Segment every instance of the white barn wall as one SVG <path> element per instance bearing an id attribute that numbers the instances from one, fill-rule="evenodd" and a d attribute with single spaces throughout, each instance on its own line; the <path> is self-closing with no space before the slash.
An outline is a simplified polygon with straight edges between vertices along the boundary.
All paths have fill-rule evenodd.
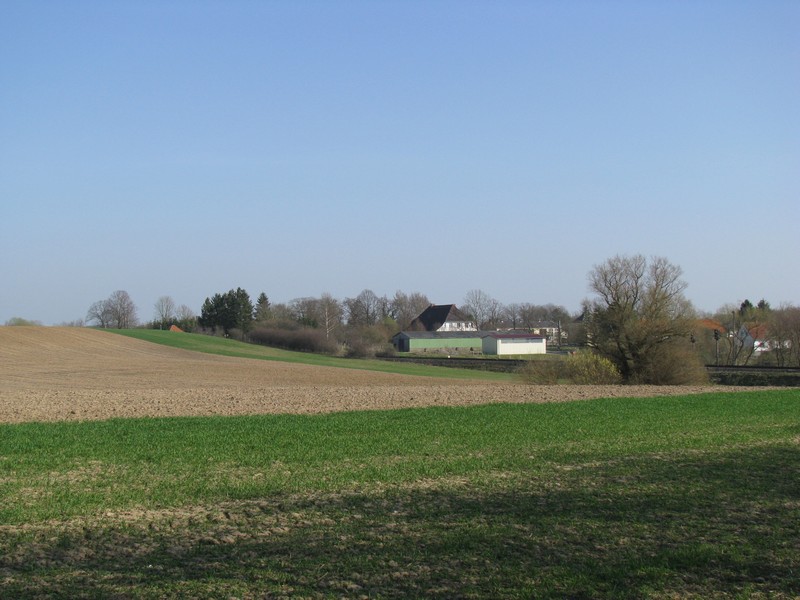
<path id="1" fill-rule="evenodd" d="M 542 354 L 546 354 L 546 339 L 542 338 L 508 338 L 487 336 L 482 339 L 482 350 L 484 354 L 497 355 L 521 355 Z"/>

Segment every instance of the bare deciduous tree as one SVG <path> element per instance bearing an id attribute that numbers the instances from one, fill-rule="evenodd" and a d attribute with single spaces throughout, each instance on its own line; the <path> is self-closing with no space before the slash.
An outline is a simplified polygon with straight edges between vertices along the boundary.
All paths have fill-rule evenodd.
<path id="1" fill-rule="evenodd" d="M 769 333 L 768 348 L 772 351 L 779 366 L 791 366 L 800 367 L 800 307 L 787 304 L 772 312 L 768 328 Z"/>
<path id="2" fill-rule="evenodd" d="M 516 329 L 522 325 L 522 305 L 518 303 L 512 303 L 505 306 L 502 313 L 502 319 L 505 326 L 511 329 Z"/>
<path id="3" fill-rule="evenodd" d="M 477 289 L 473 289 L 466 293 L 461 309 L 471 315 L 476 323 L 479 329 L 493 329 L 497 327 L 501 320 L 503 307 L 502 304 L 481 290 Z"/>
<path id="4" fill-rule="evenodd" d="M 290 301 L 289 306 L 293 315 L 293 319 L 302 325 L 314 328 L 318 327 L 317 314 L 317 300 L 312 297 L 303 297 L 294 299 Z"/>
<path id="5" fill-rule="evenodd" d="M 330 339 L 333 335 L 342 325 L 343 308 L 341 303 L 328 293 L 323 293 L 320 298 L 308 297 L 297 298 L 291 301 L 288 306 L 292 322 L 306 327 L 324 330 L 326 340 Z M 282 305 L 277 305 L 278 315 Z"/>
<path id="6" fill-rule="evenodd" d="M 100 328 L 114 328 L 125 329 L 135 327 L 138 322 L 136 306 L 135 305 L 127 292 L 123 290 L 117 290 L 110 295 L 108 299 L 96 302 L 92 304 L 87 313 L 87 322 L 95 322 Z"/>
<path id="7" fill-rule="evenodd" d="M 414 292 L 407 294 L 401 291 L 397 291 L 392 299 L 390 303 L 390 312 L 400 330 L 406 329 L 413 319 L 420 315 L 431 303 L 427 296 L 419 292 Z"/>
<path id="8" fill-rule="evenodd" d="M 650 262 L 641 255 L 629 256 L 616 256 L 597 266 L 589 273 L 589 287 L 598 297 L 589 307 L 589 317 L 587 327 L 590 343 L 597 350 L 615 363 L 626 380 L 638 379 L 648 384 L 647 373 L 654 372 L 654 361 L 664 359 L 661 347 L 676 340 L 690 336 L 694 320 L 694 313 L 690 303 L 683 294 L 687 284 L 681 279 L 682 270 L 661 257 L 652 258 Z"/>
<path id="9" fill-rule="evenodd" d="M 107 328 L 111 326 L 111 315 L 107 305 L 107 301 L 102 300 L 93 303 L 87 311 L 86 320 L 87 323 L 93 323 L 102 328 Z"/>
<path id="10" fill-rule="evenodd" d="M 172 324 L 176 320 L 175 307 L 175 301 L 169 296 L 161 296 L 156 302 L 154 306 L 155 319 L 161 329 L 165 328 Z"/>
<path id="11" fill-rule="evenodd" d="M 112 316 L 112 326 L 121 329 L 125 329 L 135 327 L 138 323 L 137 311 L 136 307 L 128 293 L 123 290 L 117 290 L 111 294 L 108 300 Z"/>
<path id="12" fill-rule="evenodd" d="M 185 331 L 190 331 L 194 329 L 196 324 L 196 316 L 193 310 L 185 304 L 181 304 L 176 311 L 176 317 L 178 326 Z"/>
<path id="13" fill-rule="evenodd" d="M 347 315 L 347 325 L 363 326 L 367 326 L 376 324 L 389 315 L 389 302 L 385 296 L 381 297 L 377 296 L 372 290 L 365 289 L 354 298 L 349 298 L 345 299 L 344 304 Z"/>
<path id="14" fill-rule="evenodd" d="M 326 339 L 330 339 L 336 331 L 340 328 L 342 323 L 343 309 L 341 303 L 329 293 L 323 293 L 319 299 L 317 305 L 317 312 L 319 325 L 324 330 Z"/>
<path id="15" fill-rule="evenodd" d="M 270 305 L 271 320 L 276 324 L 272 326 L 290 327 L 291 328 L 296 327 L 294 314 L 289 304 L 285 303 L 279 303 Z"/>

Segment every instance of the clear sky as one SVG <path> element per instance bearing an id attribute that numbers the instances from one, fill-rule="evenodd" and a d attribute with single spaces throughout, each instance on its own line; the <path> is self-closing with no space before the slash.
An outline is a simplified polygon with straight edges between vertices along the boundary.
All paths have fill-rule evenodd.
<path id="1" fill-rule="evenodd" d="M 131 294 L 142 320 L 150 320 L 157 297 L 166 295 L 198 312 L 205 297 L 237 287 L 278 302 L 327 292 L 342 300 L 368 288 L 380 295 L 420 291 L 437 303 L 462 303 L 467 291 L 478 288 L 501 302 L 556 303 L 574 312 L 588 295 L 587 272 L 616 253 L 662 256 L 683 267 L 688 296 L 701 311 L 744 300 L 800 303 L 800 1 L 784 1 L 349 1 L 2 0 L 0 15 L 0 324 L 15 316 L 51 324 L 83 318 L 90 305 L 121 288 Z"/>

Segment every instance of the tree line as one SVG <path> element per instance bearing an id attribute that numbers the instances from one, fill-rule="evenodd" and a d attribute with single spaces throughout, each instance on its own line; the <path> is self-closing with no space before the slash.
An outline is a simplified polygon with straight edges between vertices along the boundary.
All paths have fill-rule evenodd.
<path id="1" fill-rule="evenodd" d="M 571 345 L 585 347 L 610 361 L 625 381 L 674 383 L 679 372 L 686 377 L 706 364 L 775 364 L 781 366 L 800 366 L 800 308 L 789 304 L 773 309 L 766 300 L 723 306 L 713 314 L 699 314 L 685 295 L 686 286 L 681 268 L 662 257 L 616 256 L 596 266 L 587 274 L 592 298 L 585 300 L 578 314 L 571 314 L 562 306 L 551 304 L 503 304 L 481 290 L 470 290 L 459 306 L 482 330 L 510 329 L 532 331 L 544 321 L 561 324 Z M 247 290 L 237 288 L 207 296 L 197 317 L 185 304 L 178 307 L 169 295 L 159 298 L 154 307 L 154 318 L 146 326 L 165 329 L 175 324 L 183 330 L 229 336 L 245 340 L 303 350 L 335 352 L 343 348 L 349 354 L 363 356 L 388 350 L 390 337 L 405 328 L 432 303 L 425 293 L 397 291 L 392 297 L 380 296 L 368 289 L 340 301 L 326 292 L 318 297 L 300 297 L 285 303 L 272 303 L 264 291 L 253 301 Z M 138 326 L 136 308 L 126 291 L 116 291 L 108 299 L 93 303 L 87 314 L 87 322 L 101 327 L 125 328 Z"/>
<path id="2" fill-rule="evenodd" d="M 254 305 L 245 290 L 239 288 L 223 293 L 218 293 L 204 301 L 198 323 L 203 328 L 221 328 L 227 333 L 234 329 L 246 332 L 256 323 L 272 322 L 278 326 L 289 327 L 303 326 L 323 329 L 329 338 L 342 327 L 372 326 L 386 323 L 396 330 L 403 330 L 432 303 L 426 295 L 420 292 L 406 293 L 398 290 L 393 297 L 379 296 L 369 289 L 365 289 L 356 296 L 339 300 L 326 293 L 318 297 L 300 297 L 287 303 L 271 304 L 265 293 L 261 292 Z M 489 330 L 504 328 L 532 328 L 543 321 L 567 322 L 575 318 L 564 307 L 552 304 L 538 305 L 527 303 L 503 305 L 481 290 L 471 290 L 458 307 L 473 319 L 480 329 Z"/>
<path id="3" fill-rule="evenodd" d="M 428 296 L 420 292 L 406 293 L 398 290 L 392 297 L 378 295 L 368 288 L 355 296 L 339 300 L 326 292 L 318 297 L 301 297 L 286 303 L 272 304 L 263 291 L 254 304 L 245 290 L 238 288 L 206 298 L 197 321 L 198 327 L 204 330 L 242 338 L 251 337 L 257 329 L 286 330 L 310 329 L 320 332 L 320 337 L 329 342 L 336 342 L 352 348 L 367 346 L 378 348 L 386 345 L 393 334 L 408 327 L 413 320 L 432 304 Z M 575 319 L 563 306 L 552 305 L 516 304 L 503 305 L 481 290 L 471 290 L 459 306 L 483 330 L 508 329 L 532 329 L 543 321 L 566 324 Z"/>

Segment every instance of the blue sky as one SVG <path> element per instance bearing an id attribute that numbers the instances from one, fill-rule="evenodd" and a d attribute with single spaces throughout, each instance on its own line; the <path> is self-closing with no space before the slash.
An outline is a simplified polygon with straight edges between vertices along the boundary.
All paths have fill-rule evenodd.
<path id="1" fill-rule="evenodd" d="M 15 316 L 55 324 L 84 317 L 89 305 L 119 289 L 129 291 L 143 320 L 151 319 L 156 298 L 166 294 L 198 311 L 205 297 L 239 286 L 277 302 L 328 292 L 341 299 L 371 288 L 378 295 L 421 291 L 436 303 L 461 303 L 468 290 L 480 289 L 501 302 L 560 303 L 573 312 L 588 295 L 587 272 L 616 253 L 662 256 L 683 267 L 688 296 L 701 311 L 744 300 L 800 303 L 800 7 L 798 1 L 598 2 L 183 1 L 0 2 L 0 323 Z"/>

